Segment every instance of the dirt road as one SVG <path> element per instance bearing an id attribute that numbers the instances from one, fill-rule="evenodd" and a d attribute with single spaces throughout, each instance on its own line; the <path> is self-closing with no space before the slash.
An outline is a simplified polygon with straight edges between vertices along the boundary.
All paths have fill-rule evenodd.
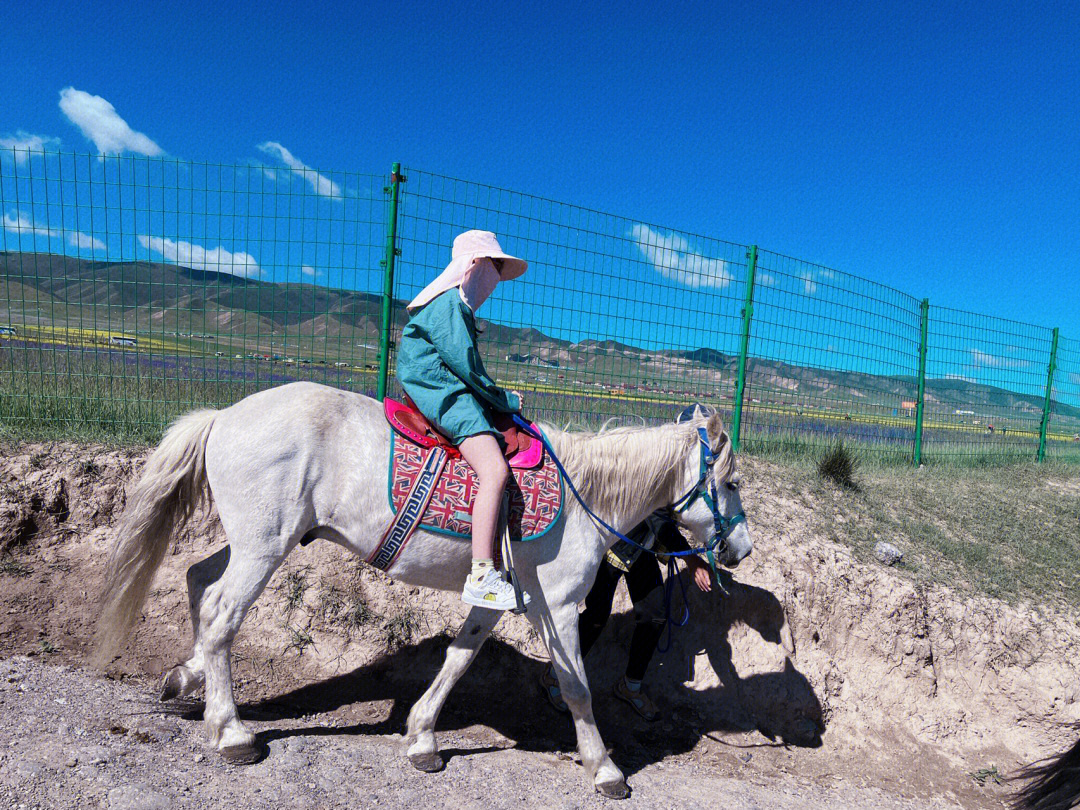
<path id="1" fill-rule="evenodd" d="M 594 794 L 573 754 L 562 751 L 524 751 L 489 729 L 475 728 L 439 734 L 447 764 L 443 773 L 427 774 L 415 770 L 402 755 L 399 735 L 378 732 L 381 722 L 347 724 L 334 714 L 276 718 L 272 710 L 249 711 L 248 717 L 267 748 L 267 757 L 251 767 L 229 767 L 204 746 L 198 704 L 163 705 L 152 698 L 153 683 L 146 679 L 115 681 L 87 671 L 19 656 L 0 663 L 0 695 L 4 719 L 0 727 L 0 807 L 19 808 L 138 810 L 244 808 L 289 808 L 295 810 L 374 807 L 447 808 L 569 808 L 611 806 L 638 808 L 718 807 L 726 810 L 848 808 L 867 810 L 939 810 L 955 803 L 901 798 L 882 789 L 812 782 L 787 773 L 764 778 L 748 769 L 742 778 L 710 775 L 699 763 L 668 759 L 645 767 L 630 776 L 633 793 L 629 800 L 615 804 Z"/>

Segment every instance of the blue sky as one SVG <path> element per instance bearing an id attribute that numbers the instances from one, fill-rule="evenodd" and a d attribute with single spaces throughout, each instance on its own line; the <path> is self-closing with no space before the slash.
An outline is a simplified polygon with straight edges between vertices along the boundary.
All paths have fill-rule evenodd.
<path id="1" fill-rule="evenodd" d="M 245 8 L 230 3 L 141 4 L 50 4 L 48 11 L 22 4 L 4 11 L 0 34 L 0 141 L 40 136 L 47 147 L 90 152 L 156 150 L 183 159 L 384 173 L 392 161 L 734 242 L 748 243 L 884 283 L 934 304 L 1020 320 L 1080 335 L 1080 56 L 1080 15 L 1062 5 L 986 3 L 686 3 L 676 4 L 386 3 Z M 65 88 L 109 103 L 131 132 L 110 131 L 113 145 L 90 141 L 59 104 Z"/>

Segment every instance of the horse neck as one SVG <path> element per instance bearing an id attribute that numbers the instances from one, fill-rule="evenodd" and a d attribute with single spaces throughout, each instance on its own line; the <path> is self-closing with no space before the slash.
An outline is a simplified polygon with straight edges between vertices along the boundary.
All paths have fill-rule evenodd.
<path id="1" fill-rule="evenodd" d="M 612 431 L 602 434 L 581 434 L 555 433 L 551 439 L 570 477 L 590 509 L 608 523 L 622 530 L 631 528 L 657 509 L 673 502 L 682 493 L 674 493 L 685 477 L 686 440 L 683 432 L 670 425 L 662 427 Z"/>

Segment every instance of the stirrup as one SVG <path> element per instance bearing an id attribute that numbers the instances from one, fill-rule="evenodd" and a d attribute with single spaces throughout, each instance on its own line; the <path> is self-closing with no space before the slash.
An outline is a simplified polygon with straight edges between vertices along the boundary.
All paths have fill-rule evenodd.
<path id="1" fill-rule="evenodd" d="M 515 595 L 516 606 L 511 609 L 512 613 L 521 615 L 527 612 L 527 605 L 523 590 L 520 585 L 514 567 L 509 529 L 509 513 L 510 509 L 509 492 L 504 490 L 501 501 L 498 529 L 501 540 L 503 569 L 507 579 L 513 587 Z"/>

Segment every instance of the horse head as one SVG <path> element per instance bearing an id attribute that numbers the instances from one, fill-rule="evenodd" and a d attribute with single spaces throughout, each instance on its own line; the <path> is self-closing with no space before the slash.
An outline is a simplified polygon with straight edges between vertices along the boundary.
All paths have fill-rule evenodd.
<path id="1" fill-rule="evenodd" d="M 697 545 L 713 548 L 718 562 L 732 569 L 753 550 L 753 543 L 743 509 L 739 488 L 740 478 L 736 470 L 735 457 L 729 437 L 723 428 L 719 415 L 713 413 L 707 416 L 699 415 L 687 423 L 693 430 L 685 463 L 685 495 L 674 506 L 676 520 L 691 532 Z"/>

